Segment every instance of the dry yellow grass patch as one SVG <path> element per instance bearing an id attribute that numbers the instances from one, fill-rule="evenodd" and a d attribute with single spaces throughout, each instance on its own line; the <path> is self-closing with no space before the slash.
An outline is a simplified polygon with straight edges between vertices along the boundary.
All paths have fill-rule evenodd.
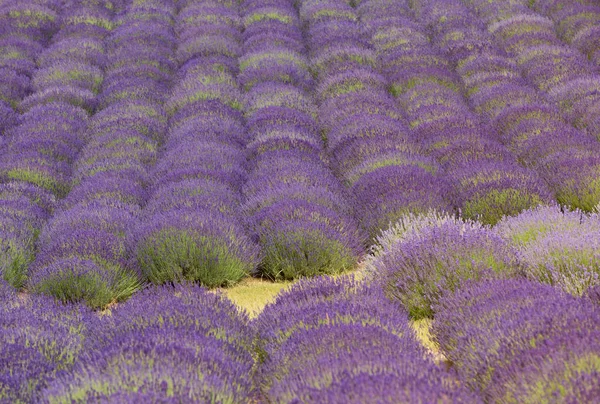
<path id="1" fill-rule="evenodd" d="M 273 282 L 268 280 L 255 278 L 246 278 L 233 287 L 221 289 L 222 292 L 236 305 L 246 311 L 251 318 L 256 317 L 267 304 L 275 300 L 280 291 L 292 284 L 292 282 Z"/>

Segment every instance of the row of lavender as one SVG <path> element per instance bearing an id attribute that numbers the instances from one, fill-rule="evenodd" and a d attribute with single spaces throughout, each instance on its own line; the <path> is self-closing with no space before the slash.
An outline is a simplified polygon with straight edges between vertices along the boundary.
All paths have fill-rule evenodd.
<path id="1" fill-rule="evenodd" d="M 174 27 L 174 34 L 178 39 L 174 55 L 178 67 L 172 92 L 165 105 L 169 120 L 169 127 L 164 146 L 153 170 L 150 197 L 142 212 L 141 226 L 136 229 L 130 242 L 133 247 L 132 257 L 136 260 L 145 279 L 157 284 L 181 281 L 198 281 L 207 286 L 220 286 L 235 282 L 251 272 L 257 265 L 259 248 L 248 234 L 246 220 L 241 214 L 242 195 L 241 189 L 247 178 L 247 166 L 245 153 L 246 133 L 242 112 L 242 96 L 236 80 L 241 36 L 239 7 L 236 3 L 203 1 L 177 2 L 178 12 Z"/>
<path id="2" fill-rule="evenodd" d="M 27 267 L 34 257 L 34 241 L 55 207 L 57 198 L 64 197 L 69 189 L 73 163 L 85 140 L 85 131 L 89 113 L 95 108 L 95 93 L 103 78 L 103 66 L 106 61 L 102 53 L 104 36 L 108 32 L 101 26 L 85 24 L 85 12 L 76 6 L 70 17 L 62 17 L 58 5 L 49 2 L 45 6 L 34 3 L 8 2 L 3 9 L 2 27 L 7 29 L 2 38 L 15 38 L 14 43 L 7 43 L 5 49 L 11 51 L 4 57 L 13 63 L 8 64 L 21 79 L 20 100 L 15 91 L 10 101 L 22 114 L 18 119 L 18 125 L 5 129 L 4 143 L 0 157 L 0 177 L 2 181 L 2 271 L 5 279 L 17 286 L 22 286 L 26 278 Z M 106 23 L 107 10 L 92 8 L 98 24 Z M 8 74 L 3 84 L 16 86 Z M 47 45 L 53 36 L 52 46 Z"/>
<path id="3" fill-rule="evenodd" d="M 17 297 L 9 285 L 0 284 L 0 295 L 5 303 L 0 312 L 3 336 L 0 366 L 0 400 L 10 402 L 72 403 L 77 402 L 217 402 L 232 403 L 255 402 L 351 402 L 442 402 L 465 403 L 488 402 L 593 402 L 600 397 L 597 381 L 600 364 L 600 309 L 587 299 L 570 296 L 550 286 L 524 280 L 491 280 L 465 284 L 455 293 L 447 293 L 436 303 L 432 334 L 455 369 L 435 364 L 416 339 L 405 312 L 385 297 L 377 283 L 371 286 L 346 278 L 334 279 L 321 278 L 301 281 L 282 294 L 253 321 L 222 296 L 196 286 L 147 288 L 101 318 L 82 306 L 63 306 L 43 296 Z"/>
<path id="4" fill-rule="evenodd" d="M 98 95 L 90 98 L 89 110 L 94 113 L 82 130 L 83 147 L 73 163 L 73 172 L 67 179 L 72 188 L 66 190 L 51 220 L 46 224 L 37 241 L 38 252 L 29 269 L 28 289 L 48 293 L 62 300 L 86 300 L 91 307 L 103 307 L 112 301 L 125 299 L 141 286 L 140 278 L 129 258 L 128 232 L 139 222 L 140 207 L 146 200 L 146 187 L 149 181 L 149 166 L 154 164 L 158 146 L 163 140 L 167 122 L 163 106 L 175 65 L 172 53 L 175 40 L 172 30 L 173 9 L 157 9 L 151 4 L 131 5 L 121 13 L 112 12 L 101 6 L 89 6 L 81 2 L 81 18 L 77 20 L 81 32 L 102 32 L 97 56 L 104 59 L 102 84 Z M 79 54 L 88 58 L 87 47 L 78 45 Z M 79 74 L 63 76 L 79 78 Z M 78 66 L 70 62 L 67 66 Z"/>
<path id="5" fill-rule="evenodd" d="M 248 135 L 247 149 L 251 168 L 248 182 L 244 185 L 245 212 L 251 222 L 251 228 L 260 243 L 263 253 L 260 270 L 271 277 L 289 279 L 326 273 L 338 273 L 353 267 L 363 250 L 363 242 L 354 219 L 348 195 L 329 167 L 320 132 L 317 109 L 313 97 L 315 85 L 306 52 L 298 11 L 290 0 L 243 1 L 241 12 L 244 28 L 244 46 L 239 62 L 240 70 L 239 81 L 245 92 Z"/>
<path id="6" fill-rule="evenodd" d="M 386 228 L 404 213 L 413 210 L 433 208 L 450 211 L 451 206 L 446 197 L 448 189 L 445 179 L 438 164 L 431 158 L 424 156 L 423 151 L 413 137 L 393 100 L 387 93 L 388 82 L 376 70 L 377 60 L 355 12 L 349 5 L 341 1 L 305 1 L 300 3 L 300 15 L 306 27 L 306 36 L 310 51 L 309 55 L 318 83 L 315 93 L 319 104 L 319 116 L 333 170 L 349 190 L 356 217 L 360 219 L 361 229 L 371 241 L 380 230 Z"/>
<path id="7" fill-rule="evenodd" d="M 86 402 L 208 402 L 231 403 L 258 402 L 363 402 L 375 399 L 381 402 L 480 402 L 478 398 L 459 385 L 457 375 L 435 364 L 416 339 L 404 312 L 386 299 L 379 289 L 368 287 L 350 279 L 322 279 L 299 282 L 266 308 L 264 313 L 252 322 L 227 299 L 196 286 L 150 288 L 137 294 L 110 314 L 100 318 L 82 306 L 63 306 L 38 295 L 19 300 L 8 285 L 0 285 L 0 295 L 5 303 L 0 312 L 0 324 L 3 334 L 0 367 L 0 401 L 61 403 Z"/>

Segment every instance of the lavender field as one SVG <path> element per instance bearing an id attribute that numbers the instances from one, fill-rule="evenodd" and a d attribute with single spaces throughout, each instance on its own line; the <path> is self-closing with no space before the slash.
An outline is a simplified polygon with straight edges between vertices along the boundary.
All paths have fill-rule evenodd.
<path id="1" fill-rule="evenodd" d="M 0 0 L 0 403 L 600 403 L 600 0 Z"/>

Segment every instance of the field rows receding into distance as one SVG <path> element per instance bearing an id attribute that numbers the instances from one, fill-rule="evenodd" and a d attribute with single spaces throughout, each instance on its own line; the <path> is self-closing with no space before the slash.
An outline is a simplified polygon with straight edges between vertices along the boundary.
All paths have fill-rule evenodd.
<path id="1" fill-rule="evenodd" d="M 0 403 L 600 403 L 600 0 L 0 0 Z"/>

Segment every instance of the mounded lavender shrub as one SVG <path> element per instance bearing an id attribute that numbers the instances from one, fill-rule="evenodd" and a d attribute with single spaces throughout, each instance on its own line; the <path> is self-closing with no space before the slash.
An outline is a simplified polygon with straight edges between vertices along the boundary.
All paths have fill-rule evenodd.
<path id="1" fill-rule="evenodd" d="M 452 172 L 457 186 L 457 203 L 464 218 L 476 219 L 486 224 L 495 224 L 504 216 L 516 215 L 522 211 L 543 204 L 549 204 L 554 200 L 550 191 L 534 171 L 519 166 L 511 162 L 489 162 L 481 161 L 475 164 L 466 165 Z"/>
<path id="2" fill-rule="evenodd" d="M 369 286 L 350 275 L 336 278 L 325 276 L 302 279 L 277 296 L 275 302 L 269 303 L 253 322 L 253 326 L 259 337 L 256 347 L 263 361 L 278 350 L 285 341 L 298 332 L 304 330 L 316 330 L 321 326 L 347 324 L 359 324 L 376 326 L 401 337 L 407 336 L 412 337 L 406 314 L 386 298 L 379 286 Z M 273 377 L 265 373 L 264 377 Z"/>
<path id="3" fill-rule="evenodd" d="M 154 394 L 163 399 L 175 398 L 179 401 L 236 403 L 241 402 L 249 396 L 250 385 L 248 375 L 251 367 L 234 362 L 220 349 L 222 345 L 213 339 L 198 335 L 188 339 L 187 343 L 172 343 L 178 337 L 161 328 L 147 330 L 140 334 L 127 334 L 116 340 L 114 345 L 88 355 L 70 374 L 61 374 L 43 393 L 45 402 L 67 402 L 84 403 L 92 401 L 114 402 L 114 395 L 126 394 L 134 397 L 135 401 L 147 394 Z"/>
<path id="4" fill-rule="evenodd" d="M 527 274 L 530 278 L 559 287 L 569 293 L 580 296 L 585 293 L 588 288 L 600 285 L 600 257 L 598 253 L 597 236 L 600 231 L 600 222 L 597 214 L 585 214 L 580 211 L 567 211 L 563 213 L 558 206 L 549 206 L 527 211 L 516 217 L 506 218 L 498 224 L 499 231 L 517 246 L 522 260 L 527 265 Z"/>
<path id="5" fill-rule="evenodd" d="M 116 203 L 135 205 L 140 205 L 147 200 L 147 191 L 143 188 L 141 183 L 130 177 L 116 173 L 107 172 L 104 175 L 100 174 L 83 180 L 75 187 L 71 190 L 66 198 L 61 201 L 61 207 L 66 210 L 78 204 L 84 205 L 90 204 L 99 199 L 112 200 Z"/>
<path id="6" fill-rule="evenodd" d="M 380 288 L 367 286 L 351 278 L 332 278 L 324 277 L 301 281 L 278 297 L 276 302 L 267 306 L 255 322 L 264 361 L 259 369 L 259 382 L 266 399 L 278 402 L 312 401 L 319 398 L 319 402 L 353 402 L 359 399 L 355 394 L 355 389 L 374 394 L 368 399 L 380 402 L 391 402 L 390 394 L 381 391 L 383 381 L 393 378 L 396 384 L 390 388 L 395 389 L 402 385 L 403 394 L 413 397 L 425 397 L 423 386 L 428 386 L 428 392 L 434 401 L 448 397 L 454 402 L 478 402 L 477 398 L 469 394 L 463 389 L 452 386 L 452 375 L 441 370 L 427 357 L 408 325 L 406 314 L 385 298 Z M 362 382 L 360 387 L 355 385 Z"/>
<path id="7" fill-rule="evenodd" d="M 572 345 L 566 348 L 563 341 L 572 341 L 577 348 L 580 339 L 593 347 L 598 335 L 598 311 L 588 300 L 572 297 L 550 286 L 525 280 L 495 280 L 469 284 L 455 294 L 446 296 L 440 300 L 432 331 L 436 339 L 449 359 L 453 361 L 462 379 L 472 388 L 481 390 L 489 402 L 521 402 L 529 396 L 539 399 L 525 402 L 542 402 L 547 401 L 574 402 L 558 398 L 578 389 L 576 385 L 592 387 L 585 378 L 577 379 L 590 368 L 584 365 L 576 371 L 560 375 L 561 383 L 552 374 L 554 369 L 561 369 L 562 361 L 552 361 L 553 356 L 571 352 Z M 509 394 L 521 382 L 523 387 L 518 396 Z"/>
<path id="8" fill-rule="evenodd" d="M 312 394 L 331 388 L 331 385 L 345 379 L 352 385 L 356 379 L 370 375 L 377 378 L 392 375 L 398 380 L 403 380 L 405 390 L 426 384 L 437 391 L 436 398 L 450 395 L 460 397 L 461 393 L 456 393 L 449 387 L 450 377 L 434 365 L 431 360 L 426 359 L 422 351 L 411 337 L 399 337 L 375 326 L 354 324 L 341 324 L 337 325 L 325 325 L 315 330 L 301 330 L 291 336 L 271 358 L 263 365 L 265 373 L 274 375 L 272 382 L 262 386 L 266 396 L 270 401 L 290 403 L 297 401 L 312 401 Z M 346 394 L 342 393 L 341 397 L 328 397 L 325 402 L 347 402 Z M 473 396 L 463 390 L 462 395 L 473 400 Z"/>
<path id="9" fill-rule="evenodd" d="M 98 200 L 93 202 L 74 206 L 68 210 L 58 212 L 47 224 L 39 239 L 40 250 L 30 270 L 31 274 L 28 286 L 32 291 L 46 293 L 64 302 L 75 302 L 84 301 L 93 308 L 103 307 L 112 302 L 126 299 L 141 286 L 139 276 L 129 267 L 126 234 L 136 221 L 139 208 L 109 200 Z"/>
<path id="10" fill-rule="evenodd" d="M 379 232 L 387 228 L 405 214 L 412 212 L 426 212 L 431 209 L 442 211 L 453 211 L 448 199 L 449 188 L 445 179 L 418 166 L 410 165 L 408 166 L 386 166 L 364 175 L 352 186 L 351 193 L 355 196 L 356 210 L 361 226 L 372 240 Z"/>
<path id="11" fill-rule="evenodd" d="M 249 398 L 251 389 L 250 377 L 253 361 L 249 350 L 253 336 L 248 327 L 248 318 L 223 296 L 194 285 L 149 287 L 113 310 L 112 314 L 97 322 L 86 345 L 86 354 L 72 372 L 64 374 L 44 391 L 45 400 L 49 402 L 79 402 L 115 400 L 122 395 L 138 400 L 146 396 L 157 397 L 161 403 L 168 400 L 191 401 L 241 402 Z"/>
<path id="12" fill-rule="evenodd" d="M 244 227 L 235 218 L 213 211 L 205 210 L 193 211 L 183 210 L 157 214 L 134 231 L 132 246 L 134 255 L 144 277 L 151 282 L 158 284 L 182 281 L 197 281 L 207 286 L 220 286 L 234 283 L 250 273 L 256 266 L 258 258 L 258 248 L 246 234 Z"/>
<path id="13" fill-rule="evenodd" d="M 583 149 L 571 147 L 560 150 L 546 156 L 540 163 L 542 175 L 550 185 L 555 194 L 558 203 L 568 206 L 572 209 L 579 209 L 588 212 L 592 212 L 600 201 L 600 183 L 597 176 L 600 171 L 600 160 L 594 148 Z"/>
<path id="14" fill-rule="evenodd" d="M 3 303 L 0 309 L 0 330 L 3 336 L 0 347 L 0 402 L 39 402 L 41 390 L 58 374 L 71 368 L 78 358 L 83 348 L 84 338 L 87 334 L 87 324 L 93 321 L 92 314 L 80 306 L 58 304 L 48 297 L 38 296 L 28 296 L 20 299 L 14 292 L 5 290 L 10 287 L 0 280 L 0 294 L 3 298 Z"/>
<path id="15" fill-rule="evenodd" d="M 463 222 L 459 220 L 450 220 L 424 227 L 410 236 L 397 242 L 372 263 L 385 286 L 388 294 L 392 299 L 400 301 L 413 319 L 432 317 L 434 313 L 434 306 L 441 297 L 458 289 L 468 280 L 513 278 L 522 275 L 522 269 L 516 253 L 502 238 L 490 229 L 473 222 Z"/>
<path id="16" fill-rule="evenodd" d="M 2 216 L 0 223 L 0 278 L 6 281 L 15 287 L 19 288 L 23 286 L 26 280 L 28 267 L 34 257 L 34 250 L 37 237 L 48 215 L 46 210 L 36 204 L 24 195 L 13 197 L 7 195 L 0 199 L 0 212 Z"/>
<path id="17" fill-rule="evenodd" d="M 336 274 L 346 271 L 355 265 L 362 250 L 361 240 L 352 217 L 313 202 L 305 201 L 301 199 L 284 199 L 264 208 L 251 219 L 262 248 L 262 258 L 260 270 L 271 278 L 292 279 L 304 276 L 311 276 L 325 274 Z"/>
<path id="18" fill-rule="evenodd" d="M 506 367 L 495 373 L 489 395 L 495 402 L 512 403 L 523 403 L 556 402 L 575 403 L 594 402 L 600 399 L 600 390 L 597 383 L 600 372 L 600 332 L 597 328 L 592 330 L 572 331 L 568 330 L 528 350 L 515 360 L 510 367 Z"/>

